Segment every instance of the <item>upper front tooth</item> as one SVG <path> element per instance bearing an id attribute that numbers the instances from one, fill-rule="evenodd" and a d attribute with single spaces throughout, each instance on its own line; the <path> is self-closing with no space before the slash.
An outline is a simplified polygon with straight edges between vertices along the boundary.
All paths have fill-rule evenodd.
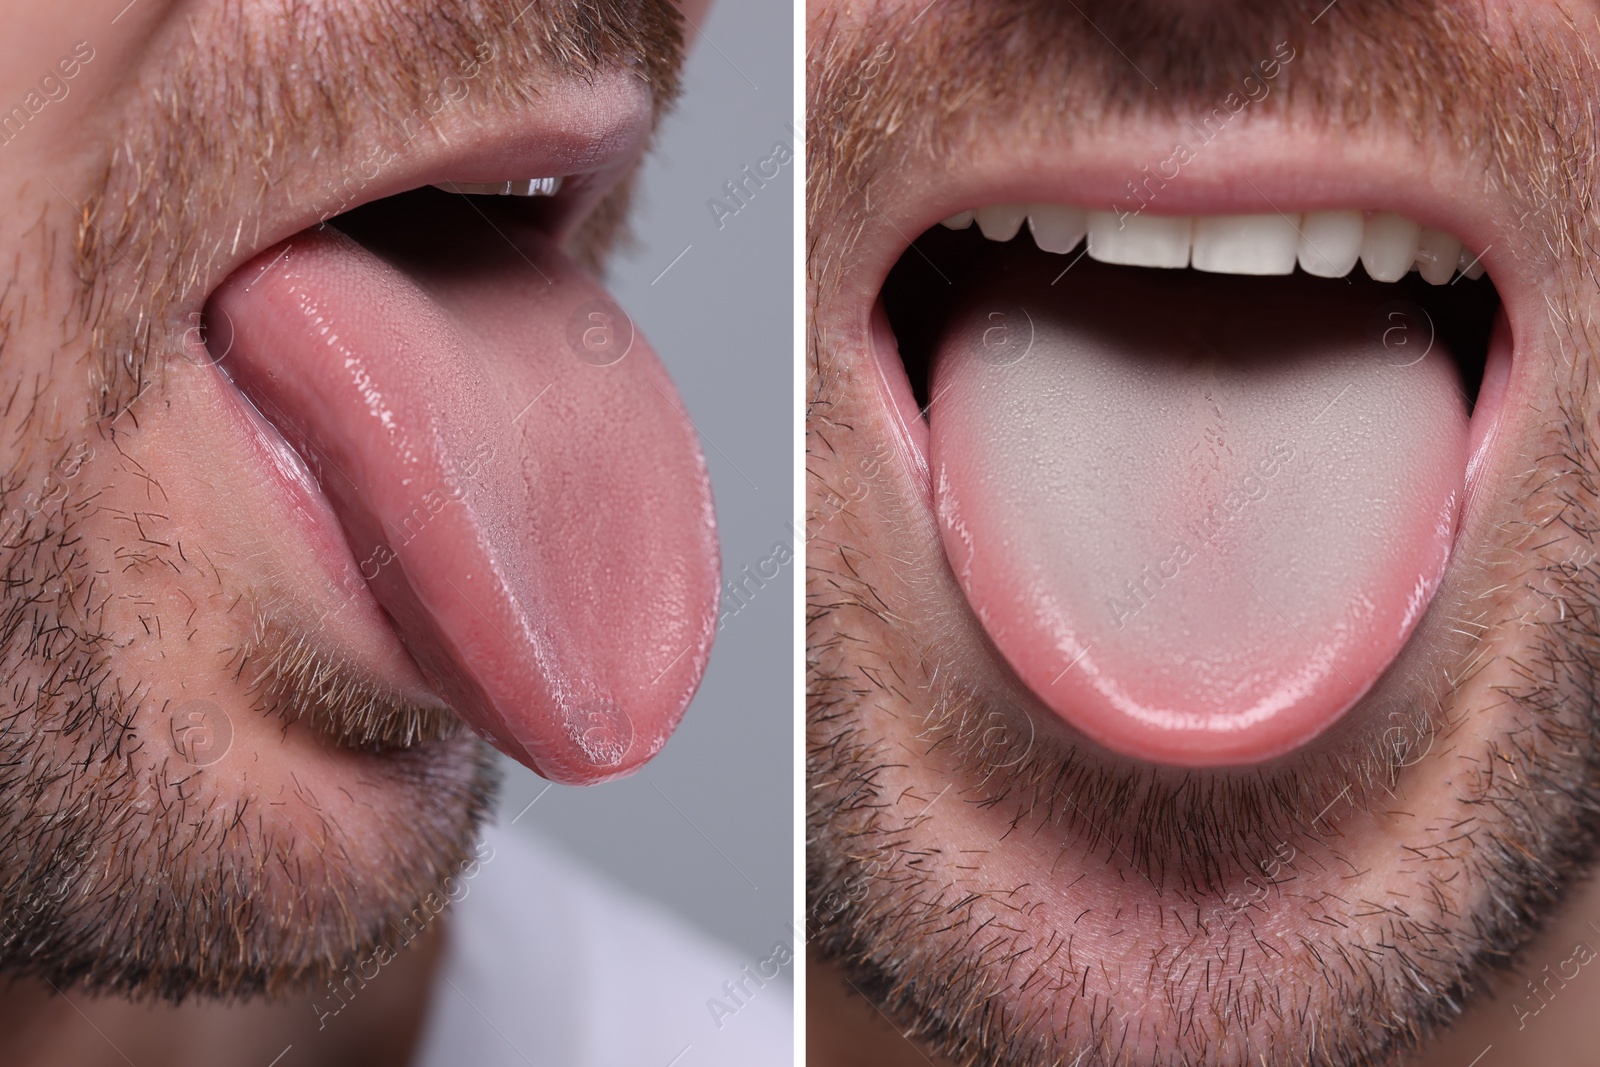
<path id="1" fill-rule="evenodd" d="M 487 183 L 475 183 L 453 182 L 438 183 L 435 187 L 448 192 L 477 195 L 554 196 L 559 190 L 563 180 L 560 176 Z"/>
<path id="2" fill-rule="evenodd" d="M 1435 229 L 1427 228 L 1420 231 L 1416 256 L 1416 263 L 1423 278 L 1431 284 L 1440 285 L 1448 283 L 1454 273 L 1461 251 L 1461 242 L 1451 234 Z"/>
<path id="3" fill-rule="evenodd" d="M 1071 252 L 1087 234 L 1087 215 L 1083 209 L 1064 205 L 1036 204 L 1028 207 L 1028 222 L 1036 245 L 1040 250 L 1062 254 Z"/>
<path id="4" fill-rule="evenodd" d="M 1297 219 L 1275 213 L 1243 216 L 1208 216 L 1195 219 L 1193 234 L 1192 266 L 1197 270 L 1246 275 L 1287 275 L 1294 271 L 1299 237 L 1296 227 Z"/>
<path id="5" fill-rule="evenodd" d="M 1015 237 L 1028 211 L 1026 205 L 1010 204 L 1002 204 L 980 207 L 975 213 L 978 226 L 986 238 L 997 241 L 1008 241 Z"/>
<path id="6" fill-rule="evenodd" d="M 1321 277 L 1344 277 L 1353 269 L 1360 256 L 1366 222 L 1360 211 L 1319 211 L 1306 213 L 1302 219 L 1298 258 L 1301 268 L 1311 275 Z"/>
<path id="7" fill-rule="evenodd" d="M 1106 264 L 1174 268 L 1191 266 L 1200 271 L 1260 276 L 1293 274 L 1296 263 L 1309 275 L 1328 278 L 1347 276 L 1359 260 L 1372 280 L 1398 282 L 1415 264 L 1428 282 L 1443 285 L 1458 270 L 1469 279 L 1482 276 L 1484 268 L 1456 236 L 1441 230 L 1427 229 L 1393 212 L 1344 210 L 1223 216 L 1177 217 L 1122 211 L 1096 211 L 1063 204 L 998 204 L 958 213 L 942 221 L 948 228 L 963 229 L 975 222 L 988 240 L 1013 240 L 1025 218 L 1040 251 L 1069 254 L 1087 234 L 1087 255 Z"/>
<path id="8" fill-rule="evenodd" d="M 511 182 L 509 191 L 510 195 L 526 196 L 553 196 L 558 193 L 563 181 L 562 176 L 535 178 Z"/>
<path id="9" fill-rule="evenodd" d="M 1416 259 L 1420 226 L 1404 217 L 1388 212 L 1376 212 L 1366 223 L 1361 255 L 1361 259 L 1366 271 L 1374 280 L 1386 282 L 1398 281 L 1409 271 Z"/>
<path id="10" fill-rule="evenodd" d="M 1141 214 L 1089 211 L 1087 215 L 1089 257 L 1105 263 L 1138 266 L 1177 268 L 1187 267 L 1190 256 L 1192 221 L 1189 217 L 1146 216 Z"/>

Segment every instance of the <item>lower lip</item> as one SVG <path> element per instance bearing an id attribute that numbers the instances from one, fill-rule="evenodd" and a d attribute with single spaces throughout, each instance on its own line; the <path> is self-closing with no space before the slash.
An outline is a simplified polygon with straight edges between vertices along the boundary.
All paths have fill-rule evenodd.
<path id="1" fill-rule="evenodd" d="M 868 333 L 877 380 L 884 400 L 883 408 L 889 412 L 896 426 L 897 442 L 918 474 L 917 484 L 924 490 L 926 503 L 932 508 L 931 478 L 928 458 L 929 428 L 926 418 L 916 402 L 884 304 L 881 298 L 873 306 Z"/>
<path id="2" fill-rule="evenodd" d="M 388 662 L 387 682 L 420 702 L 436 703 L 438 699 L 428 688 L 362 576 L 356 558 L 333 511 L 306 462 L 236 386 L 226 371 L 226 353 L 215 359 L 202 343 L 189 341 L 187 357 L 213 375 L 218 401 L 224 407 L 248 458 L 279 506 L 278 515 L 284 516 L 310 550 L 309 556 L 323 573 L 337 605 L 324 613 L 319 621 L 325 624 L 336 615 L 341 636 L 347 640 L 357 635 L 381 635 L 381 659 Z"/>
<path id="3" fill-rule="evenodd" d="M 1457 533 L 1458 542 L 1478 509 L 1487 478 L 1485 471 L 1490 465 L 1508 404 L 1507 398 L 1512 388 L 1512 374 L 1516 365 L 1514 336 L 1506 311 L 1502 305 L 1493 325 L 1486 361 L 1469 428 L 1469 457 L 1466 475 L 1466 497 Z"/>

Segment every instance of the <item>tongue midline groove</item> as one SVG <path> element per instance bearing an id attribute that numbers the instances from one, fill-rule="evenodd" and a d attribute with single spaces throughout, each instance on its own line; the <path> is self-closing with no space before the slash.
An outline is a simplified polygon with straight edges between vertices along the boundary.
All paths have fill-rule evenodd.
<path id="1" fill-rule="evenodd" d="M 1296 268 L 1319 277 L 1344 277 L 1360 262 L 1373 280 L 1393 283 L 1414 269 L 1431 284 L 1444 285 L 1459 275 L 1473 281 L 1485 273 L 1478 254 L 1449 232 L 1422 226 L 1393 212 L 1344 210 L 1216 216 L 1158 216 L 1135 210 L 1094 211 L 1067 204 L 991 204 L 945 218 L 943 226 L 961 231 L 975 224 L 987 239 L 1005 243 L 1027 228 L 1040 250 L 1067 255 L 1086 242 L 1088 257 L 1117 265 L 1175 268 L 1189 267 L 1214 273 L 1277 275 L 1293 273 Z"/>
<path id="2" fill-rule="evenodd" d="M 1002 245 L 982 236 L 977 227 L 954 231 L 938 224 L 917 237 L 889 272 L 879 295 L 917 406 L 926 414 L 929 403 L 929 376 L 933 352 L 955 294 L 992 270 L 1025 265 L 1029 261 L 1062 284 L 1054 287 L 1065 291 L 1072 272 L 1093 269 L 1127 273 L 1131 284 L 1146 268 L 1094 263 L 1078 241 L 1078 251 L 1070 256 L 1038 250 L 1029 241 L 1016 239 Z M 1393 283 L 1374 287 L 1374 314 L 1391 302 L 1419 307 L 1455 360 L 1470 412 L 1476 401 L 1488 353 L 1492 329 L 1502 301 L 1490 275 L 1459 276 L 1449 285 L 1431 285 L 1413 272 Z M 1299 278 L 1303 285 L 1338 287 L 1373 284 L 1358 271 L 1348 278 Z M 1262 277 L 1255 279 L 1236 278 L 1231 283 L 1270 286 L 1290 284 L 1289 278 Z M 1216 284 L 1227 284 L 1222 275 L 1202 274 L 1195 278 L 1217 277 Z"/>

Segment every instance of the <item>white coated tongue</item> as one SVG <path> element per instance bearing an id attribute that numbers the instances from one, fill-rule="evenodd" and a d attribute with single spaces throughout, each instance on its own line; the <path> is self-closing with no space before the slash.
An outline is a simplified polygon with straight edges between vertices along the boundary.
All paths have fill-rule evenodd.
<path id="1" fill-rule="evenodd" d="M 946 553 L 973 608 L 1000 651 L 1044 703 L 1075 727 L 1125 756 L 1186 765 L 1249 763 L 1284 753 L 1321 732 L 1366 691 L 1398 653 L 1428 603 L 1447 563 L 1466 471 L 1467 412 L 1456 369 L 1419 310 L 1397 302 L 1393 288 L 1301 278 L 1248 279 L 1081 264 L 1056 287 L 1025 266 L 998 270 L 967 294 L 937 346 L 930 390 L 930 458 Z"/>

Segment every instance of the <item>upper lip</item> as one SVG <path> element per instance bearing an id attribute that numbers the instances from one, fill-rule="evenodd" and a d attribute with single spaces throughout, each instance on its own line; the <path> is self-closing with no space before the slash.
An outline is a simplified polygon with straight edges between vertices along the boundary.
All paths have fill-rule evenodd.
<path id="1" fill-rule="evenodd" d="M 1446 148 L 1370 131 L 1357 138 L 1335 129 L 1319 130 L 1265 116 L 1248 128 L 1228 129 L 1202 150 L 1142 210 L 1151 215 L 1235 215 L 1339 209 L 1387 210 L 1451 233 L 1478 252 L 1501 297 L 1519 342 L 1543 313 L 1543 287 L 1551 274 L 1531 268 L 1548 253 L 1530 241 L 1509 198 L 1485 192 L 1482 167 L 1474 168 Z M 894 171 L 894 181 L 878 180 L 845 192 L 858 200 L 853 212 L 864 225 L 850 256 L 838 261 L 837 287 L 820 311 L 833 328 L 847 331 L 864 351 L 871 307 L 891 268 L 920 233 L 957 212 L 994 203 L 1063 203 L 1100 211 L 1141 209 L 1126 187 L 1171 154 L 1176 140 L 1197 141 L 1194 133 L 1164 121 L 1039 140 L 1005 129 L 986 131 L 972 142 L 954 145 L 933 165 L 908 164 Z"/>
<path id="2" fill-rule="evenodd" d="M 263 250 L 333 216 L 397 194 L 445 182 L 484 182 L 560 176 L 567 179 L 544 224 L 557 244 L 566 240 L 589 210 L 626 176 L 647 145 L 653 112 L 650 92 L 627 71 L 615 71 L 586 80 L 568 79 L 546 86 L 537 106 L 474 114 L 467 99 L 444 108 L 434 119 L 434 126 L 404 141 L 400 128 L 379 124 L 343 141 L 337 153 L 322 153 L 271 191 L 259 215 L 241 209 L 239 219 L 218 221 L 218 230 L 239 231 L 243 238 L 215 261 L 197 295 L 209 294 L 233 272 Z M 385 160 L 385 148 L 394 149 L 392 158 Z"/>

